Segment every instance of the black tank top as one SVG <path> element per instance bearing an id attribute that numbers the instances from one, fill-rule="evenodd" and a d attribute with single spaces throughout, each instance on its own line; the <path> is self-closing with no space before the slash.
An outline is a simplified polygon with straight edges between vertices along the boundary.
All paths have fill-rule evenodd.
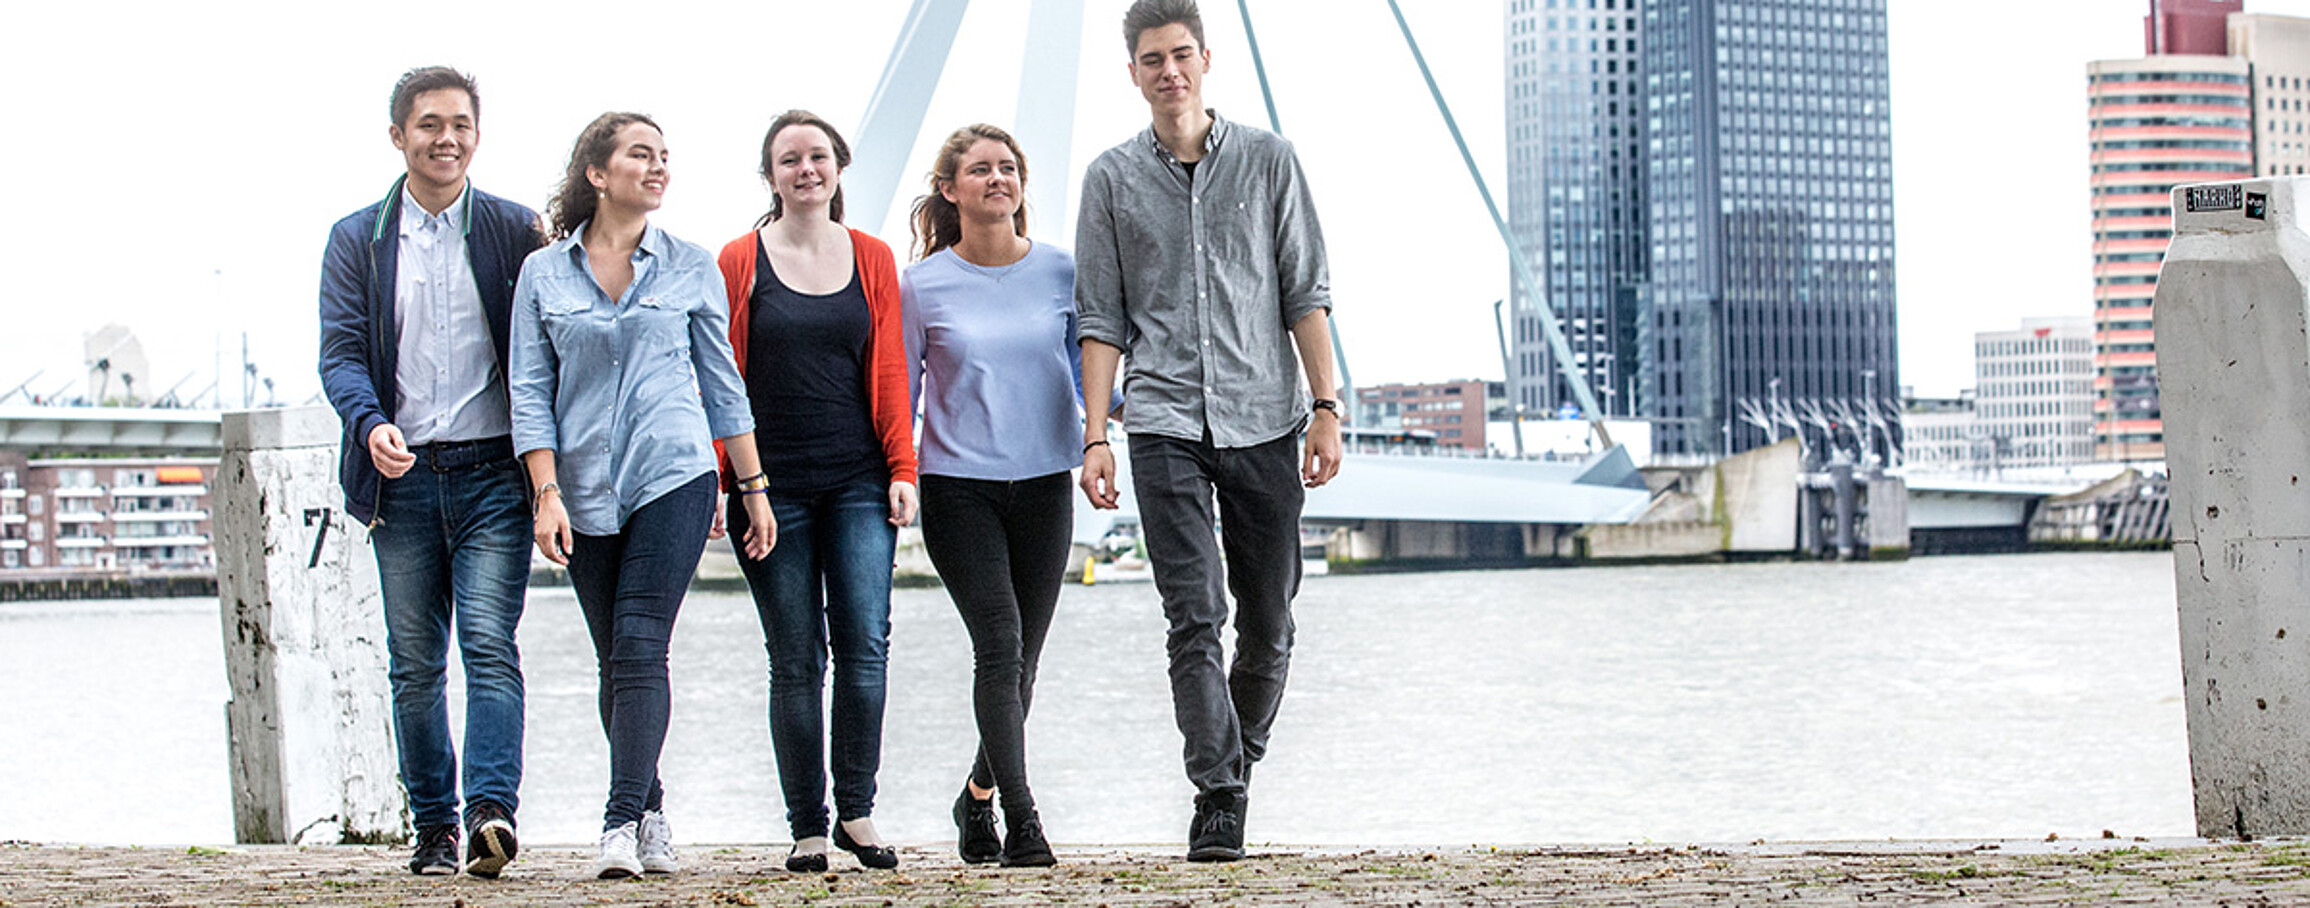
<path id="1" fill-rule="evenodd" d="M 756 423 L 755 438 L 771 491 L 781 494 L 812 494 L 864 479 L 887 483 L 887 462 L 874 429 L 866 392 L 872 319 L 856 268 L 844 288 L 826 295 L 803 294 L 780 282 L 766 253 L 757 240 L 756 278 L 750 302 L 746 386 Z"/>

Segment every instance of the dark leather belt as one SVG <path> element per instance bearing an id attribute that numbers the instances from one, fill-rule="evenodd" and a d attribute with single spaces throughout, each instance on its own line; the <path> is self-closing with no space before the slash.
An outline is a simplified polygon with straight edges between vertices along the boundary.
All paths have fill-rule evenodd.
<path id="1" fill-rule="evenodd" d="M 421 464 L 438 473 L 456 472 L 487 464 L 510 461 L 514 458 L 513 446 L 509 434 L 479 440 L 435 442 L 414 447 L 411 450 Z"/>

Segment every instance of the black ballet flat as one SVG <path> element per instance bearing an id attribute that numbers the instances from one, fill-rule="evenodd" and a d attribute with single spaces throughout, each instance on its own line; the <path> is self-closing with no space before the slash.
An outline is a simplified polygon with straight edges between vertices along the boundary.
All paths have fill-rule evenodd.
<path id="1" fill-rule="evenodd" d="M 886 870 L 896 868 L 899 862 L 898 853 L 888 846 L 862 844 L 854 840 L 838 822 L 833 829 L 832 842 L 837 847 L 854 854 L 865 868 Z"/>
<path id="2" fill-rule="evenodd" d="M 787 871 L 795 873 L 820 873 L 826 871 L 828 867 L 827 856 L 823 852 L 806 854 L 791 851 L 783 863 Z"/>

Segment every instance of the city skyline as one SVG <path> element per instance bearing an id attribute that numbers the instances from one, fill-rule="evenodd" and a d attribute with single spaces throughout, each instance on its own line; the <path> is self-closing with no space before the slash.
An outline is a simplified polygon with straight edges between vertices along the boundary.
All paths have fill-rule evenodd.
<path id="1" fill-rule="evenodd" d="M 25 14 L 27 31 L 51 38 L 0 65 L 20 84 L 64 86 L 30 93 L 23 105 L 49 141 L 11 144 L 25 211 L 0 240 L 21 278 L 9 330 L 0 334 L 0 391 L 41 371 L 30 391 L 82 391 L 81 339 L 111 321 L 141 337 L 154 369 L 137 387 L 158 391 L 190 373 L 197 389 L 220 359 L 233 398 L 241 330 L 284 403 L 313 393 L 314 285 L 328 223 L 380 195 L 399 165 L 379 123 L 391 78 L 415 62 L 446 62 L 476 71 L 483 85 L 485 138 L 473 172 L 480 186 L 539 204 L 578 126 L 604 107 L 649 109 L 667 123 L 679 178 L 659 222 L 683 238 L 708 245 L 748 225 L 766 200 L 750 160 L 771 112 L 806 105 L 851 125 L 863 110 L 906 4 L 860 4 L 813 22 L 676 5 L 656 14 L 678 38 L 632 45 L 630 67 L 586 62 L 614 8 L 577 5 L 551 19 L 481 8 L 447 27 L 375 13 L 278 5 L 210 4 L 160 9 L 124 27 L 89 9 L 50 5 Z M 1889 0 L 1896 220 L 1903 259 L 1938 262 L 1980 256 L 1964 273 L 1912 266 L 1901 274 L 1903 377 L 1923 393 L 1952 393 L 1970 380 L 1970 334 L 2015 318 L 2090 312 L 2090 251 L 2085 238 L 2085 111 L 2079 95 L 2088 61 L 2139 55 L 2142 14 L 2084 1 L 2017 5 L 1994 30 L 1969 28 L 1962 13 L 1920 0 Z M 1491 303 L 1507 294 L 1506 260 L 1381 4 L 1251 3 L 1285 133 L 1300 145 L 1326 219 L 1343 337 L 1355 378 L 1364 384 L 1497 377 Z M 1500 4 L 1431 4 L 1405 10 L 1495 192 L 1506 183 Z M 938 133 L 966 121 L 1010 122 L 1025 20 L 1021 0 L 974 2 L 905 174 L 919 174 Z M 1123 78 L 1117 5 L 1087 12 L 1074 162 L 1080 162 L 1144 126 L 1145 108 Z M 1230 118 L 1263 126 L 1267 118 L 1232 4 L 1205 9 L 1215 61 L 1208 99 Z M 1953 155 L 1976 131 L 2007 142 L 1994 160 Z M 2310 0 L 2262 0 L 2246 11 L 2310 16 Z M 1332 28 L 1319 38 L 1284 26 L 1320 8 Z M 1072 236 L 1044 232 L 1072 213 L 1035 212 L 1038 237 L 1069 246 Z M 1970 68 L 1952 75 L 1937 63 L 1963 41 Z M 754 50 L 796 27 L 813 30 L 765 55 Z M 856 226 L 904 239 L 897 216 Z M 312 40 L 269 41 L 283 21 Z M 367 37 L 342 47 L 322 37 L 350 30 Z M 898 188 L 901 205 L 920 189 L 911 177 Z"/>

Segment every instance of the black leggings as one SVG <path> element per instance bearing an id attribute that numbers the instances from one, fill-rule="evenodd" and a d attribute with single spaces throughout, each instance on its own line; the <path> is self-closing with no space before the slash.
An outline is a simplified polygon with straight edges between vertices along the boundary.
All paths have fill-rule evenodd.
<path id="1" fill-rule="evenodd" d="M 998 790 L 1005 813 L 1022 814 L 1035 806 L 1026 777 L 1024 723 L 1031 701 L 1038 660 L 1055 609 L 1071 544 L 1073 509 L 1071 474 L 1061 472 L 1025 480 L 995 481 L 932 475 L 922 476 L 922 529 L 925 546 L 970 635 L 974 656 L 973 706 L 981 743 L 969 779 L 980 787 Z"/>

